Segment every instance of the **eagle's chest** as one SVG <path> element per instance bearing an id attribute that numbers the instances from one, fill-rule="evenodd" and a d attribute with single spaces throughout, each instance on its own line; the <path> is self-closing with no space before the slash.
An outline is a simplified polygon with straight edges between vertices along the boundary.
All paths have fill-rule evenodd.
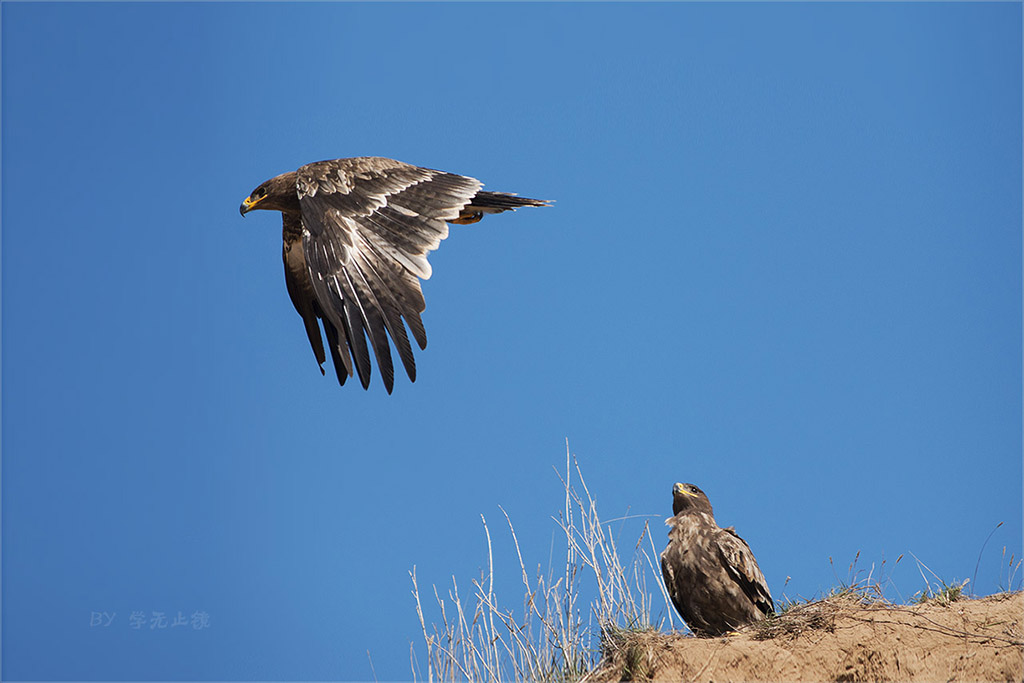
<path id="1" fill-rule="evenodd" d="M 720 567 L 715 539 L 716 527 L 705 519 L 694 519 L 691 523 L 678 525 L 675 530 L 676 549 L 678 553 L 677 571 L 680 579 L 690 584 L 699 585 L 704 583 L 711 574 L 715 574 Z"/>

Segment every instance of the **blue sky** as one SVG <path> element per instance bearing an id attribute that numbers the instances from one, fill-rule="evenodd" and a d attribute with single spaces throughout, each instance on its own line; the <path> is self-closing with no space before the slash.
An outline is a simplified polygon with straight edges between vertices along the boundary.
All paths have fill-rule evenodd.
<path id="1" fill-rule="evenodd" d="M 554 542 L 566 438 L 606 519 L 637 514 L 620 532 L 626 540 L 648 518 L 661 545 L 674 481 L 693 481 L 709 493 L 721 524 L 736 526 L 749 541 L 776 597 L 815 594 L 832 586 L 859 551 L 861 568 L 911 552 L 946 581 L 972 577 L 986 536 L 1002 521 L 980 559 L 974 590 L 988 595 L 1007 583 L 1001 548 L 1021 558 L 1021 6 L 1015 3 L 863 4 L 73 4 L 2 4 L 3 678 L 12 679 L 398 679 L 410 677 L 409 646 L 424 651 L 407 574 L 415 564 L 421 587 L 477 577 L 487 558 L 480 514 L 490 521 L 505 603 L 519 605 L 518 566 L 497 506 L 509 512 L 529 566 L 546 565 Z M 555 205 L 456 227 L 431 259 L 435 275 L 424 284 L 428 348 L 417 354 L 418 381 L 399 376 L 389 397 L 376 375 L 369 391 L 321 377 L 283 285 L 278 214 L 238 215 L 238 204 L 259 182 L 312 160 L 375 154 L 480 178 L 490 189 L 558 200 Z M 131 613 L 208 614 L 208 628 L 131 629 Z M 893 586 L 906 598 L 924 586 L 909 556 L 892 573 Z M 92 612 L 117 613 L 110 627 L 89 626 Z"/>

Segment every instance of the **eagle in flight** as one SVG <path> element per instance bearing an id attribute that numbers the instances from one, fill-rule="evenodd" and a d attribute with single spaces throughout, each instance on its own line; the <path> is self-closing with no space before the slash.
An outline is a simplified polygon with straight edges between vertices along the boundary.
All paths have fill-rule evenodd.
<path id="1" fill-rule="evenodd" d="M 721 528 L 715 522 L 711 504 L 706 494 L 694 484 L 676 483 L 673 488 L 673 517 L 665 522 L 670 526 L 668 546 L 660 556 L 664 581 L 673 604 L 695 635 L 707 637 L 725 634 L 747 624 L 755 622 L 774 612 L 774 604 L 767 584 L 747 543 L 738 535 L 733 527 Z"/>
<path id="2" fill-rule="evenodd" d="M 551 202 L 480 190 L 483 184 L 474 178 L 423 168 L 381 157 L 358 157 L 315 162 L 263 182 L 240 204 L 241 215 L 255 209 L 281 211 L 283 218 L 283 255 L 287 291 L 301 318 L 322 374 L 326 356 L 320 328 L 321 323 L 340 385 L 356 372 L 365 390 L 371 378 L 370 346 L 389 395 L 393 391 L 394 375 L 389 336 L 411 381 L 415 381 L 416 367 L 405 325 L 422 350 L 427 343 L 420 315 L 426 308 L 419 281 L 432 275 L 426 256 L 448 236 L 448 223 L 465 224 L 477 222 L 485 215 L 530 206 L 547 206 Z"/>

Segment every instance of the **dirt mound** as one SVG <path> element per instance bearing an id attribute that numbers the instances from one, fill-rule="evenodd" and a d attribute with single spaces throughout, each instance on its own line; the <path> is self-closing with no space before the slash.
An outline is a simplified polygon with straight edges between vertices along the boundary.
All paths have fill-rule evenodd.
<path id="1" fill-rule="evenodd" d="M 933 601 L 913 606 L 898 606 L 885 603 L 868 604 L 856 595 L 839 596 L 795 607 L 764 622 L 725 637 L 709 639 L 655 632 L 618 632 L 605 638 L 603 662 L 587 680 L 755 681 L 1023 681 L 1024 672 L 1024 593 L 1011 593 L 975 600 L 963 599 L 945 604 Z"/>

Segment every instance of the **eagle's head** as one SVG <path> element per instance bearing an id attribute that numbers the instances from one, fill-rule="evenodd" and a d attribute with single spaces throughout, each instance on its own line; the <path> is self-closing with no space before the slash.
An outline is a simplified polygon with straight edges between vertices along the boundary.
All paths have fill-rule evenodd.
<path id="1" fill-rule="evenodd" d="M 707 496 L 700 488 L 695 485 L 686 483 L 676 483 L 673 487 L 673 514 L 677 515 L 684 511 L 691 512 L 704 512 L 713 517 L 712 507 Z"/>
<path id="2" fill-rule="evenodd" d="M 300 209 L 296 186 L 296 171 L 277 176 L 259 185 L 242 203 L 240 207 L 240 214 L 244 216 L 247 212 L 257 209 L 298 213 Z"/>

